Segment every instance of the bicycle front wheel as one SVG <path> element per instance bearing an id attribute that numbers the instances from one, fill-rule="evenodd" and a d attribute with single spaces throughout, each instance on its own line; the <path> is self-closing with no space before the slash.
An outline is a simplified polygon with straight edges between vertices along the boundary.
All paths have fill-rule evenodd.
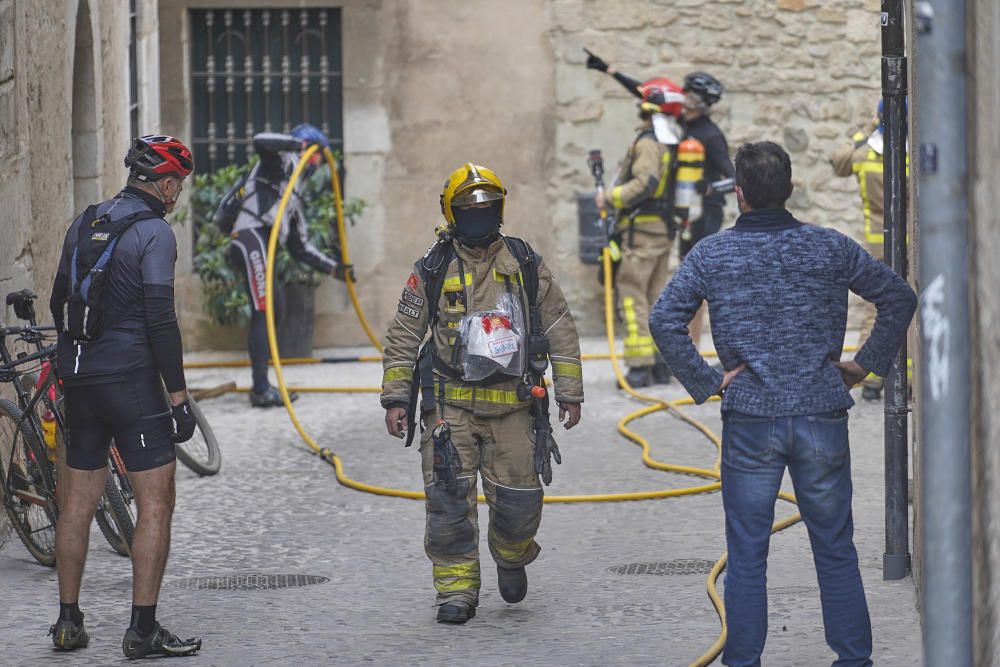
<path id="1" fill-rule="evenodd" d="M 15 531 L 30 553 L 39 563 L 50 567 L 55 565 L 55 527 L 57 516 L 57 508 L 55 500 L 55 483 L 52 465 L 46 457 L 45 448 L 40 445 L 29 422 L 24 420 L 22 411 L 13 403 L 7 400 L 0 400 L 0 486 L 4 507 Z"/>
<path id="2" fill-rule="evenodd" d="M 124 557 L 130 557 L 135 528 L 135 519 L 132 502 L 123 488 L 117 472 L 111 470 L 106 482 L 105 491 L 99 502 L 95 519 L 104 537 L 115 552 Z"/>
<path id="3" fill-rule="evenodd" d="M 190 440 L 176 445 L 177 458 L 189 468 L 201 476 L 210 476 L 216 474 L 221 466 L 221 451 L 215 436 L 204 414 L 194 398 L 189 398 L 189 403 L 197 424 L 194 434 Z"/>

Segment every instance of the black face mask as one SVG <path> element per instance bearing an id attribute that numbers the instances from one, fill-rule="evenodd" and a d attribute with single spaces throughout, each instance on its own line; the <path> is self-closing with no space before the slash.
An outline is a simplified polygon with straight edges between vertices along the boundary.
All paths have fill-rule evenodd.
<path id="1" fill-rule="evenodd" d="M 461 209 L 456 207 L 452 209 L 456 225 L 456 236 L 460 242 L 467 246 L 476 247 L 485 247 L 490 245 L 498 236 L 501 221 L 500 214 L 501 201 L 492 201 L 488 207 Z"/>

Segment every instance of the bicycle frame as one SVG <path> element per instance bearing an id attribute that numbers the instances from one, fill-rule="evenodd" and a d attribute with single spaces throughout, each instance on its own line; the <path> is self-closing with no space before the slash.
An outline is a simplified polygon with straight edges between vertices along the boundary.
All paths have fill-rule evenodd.
<path id="1" fill-rule="evenodd" d="M 49 375 L 46 383 L 40 383 L 32 397 L 21 380 L 21 373 L 17 367 L 54 355 L 54 347 L 42 348 L 36 353 L 20 357 L 16 361 L 12 359 L 6 344 L 6 336 L 10 333 L 24 333 L 24 330 L 0 330 L 0 360 L 3 364 L 0 368 L 0 381 L 13 384 L 17 398 L 17 402 L 23 413 L 21 418 L 15 427 L 14 440 L 6 470 L 14 470 L 14 458 L 18 452 L 17 439 L 22 437 L 22 428 L 26 423 L 37 443 L 45 443 L 43 430 L 34 412 L 36 406 L 55 381 L 54 375 Z M 13 488 L 10 478 L 4 478 L 4 484 L 7 497 L 16 497 L 26 502 L 41 506 L 51 505 L 55 507 L 55 491 L 50 492 L 33 485 L 35 489 L 46 492 L 46 496 L 37 495 L 26 490 Z M 24 450 L 32 465 L 37 467 L 46 466 L 52 467 L 48 459 L 41 461 L 37 452 L 25 445 Z"/>

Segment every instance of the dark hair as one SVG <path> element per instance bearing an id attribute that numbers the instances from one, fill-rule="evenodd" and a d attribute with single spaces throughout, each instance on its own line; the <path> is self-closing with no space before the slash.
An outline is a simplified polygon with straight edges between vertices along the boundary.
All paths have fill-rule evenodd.
<path id="1" fill-rule="evenodd" d="M 786 151 L 778 144 L 768 141 L 745 143 L 738 150 L 735 157 L 736 182 L 742 191 L 744 200 L 752 209 L 782 208 L 792 191 L 792 172 L 790 158 Z"/>

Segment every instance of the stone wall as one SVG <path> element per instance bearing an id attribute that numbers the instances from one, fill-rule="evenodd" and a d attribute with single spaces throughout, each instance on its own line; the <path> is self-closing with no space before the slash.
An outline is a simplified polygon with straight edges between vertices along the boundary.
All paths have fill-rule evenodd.
<path id="1" fill-rule="evenodd" d="M 48 299 L 66 227 L 76 213 L 78 202 L 96 200 L 109 196 L 121 186 L 123 175 L 119 160 L 128 140 L 128 4 L 113 0 L 0 0 L 0 210 L 0 298 L 17 289 L 31 288 L 40 296 L 39 317 L 47 322 Z M 15 323 L 13 310 L 0 304 L 0 324 Z M 0 536 L 5 532 L 6 514 L 0 516 Z"/>
<path id="2" fill-rule="evenodd" d="M 805 220 L 836 227 L 862 240 L 863 222 L 856 180 L 833 178 L 827 155 L 872 118 L 880 93 L 879 1 L 875 0 L 723 0 L 708 4 L 695 0 L 632 1 L 628 0 L 552 0 L 547 4 L 556 68 L 557 121 L 556 130 L 556 166 L 548 180 L 552 224 L 559 229 L 558 275 L 563 276 L 568 296 L 592 334 L 599 326 L 601 305 L 592 268 L 575 263 L 575 193 L 592 191 L 594 185 L 586 165 L 588 149 L 601 148 L 608 172 L 621 159 L 633 135 L 636 119 L 635 99 L 610 77 L 585 68 L 583 46 L 598 54 L 622 72 L 640 80 L 665 75 L 680 83 L 687 72 L 702 70 L 712 73 L 726 86 L 722 101 L 712 109 L 712 116 L 728 138 L 731 155 L 742 142 L 769 139 L 783 144 L 792 156 L 795 189 L 789 207 Z M 737 217 L 735 197 L 730 195 L 725 212 L 727 224 Z"/>
<path id="3" fill-rule="evenodd" d="M 66 225 L 77 212 L 78 202 L 98 200 L 118 190 L 123 180 L 118 160 L 128 142 L 127 89 L 128 55 L 128 6 L 113 0 L 44 0 L 32 1 L 0 0 L 0 135 L 0 199 L 5 214 L 0 242 L 0 293 L 29 286 L 47 301 Z M 6 310 L 0 320 L 8 321 L 14 314 Z"/>
<path id="4" fill-rule="evenodd" d="M 588 149 L 602 147 L 610 170 L 624 153 L 636 124 L 634 100 L 613 80 L 583 67 L 583 45 L 601 54 L 621 70 L 639 78 L 664 74 L 679 80 L 692 69 L 707 69 L 725 82 L 728 91 L 713 113 L 734 148 L 744 141 L 769 138 L 787 145 L 794 161 L 796 188 L 791 207 L 805 218 L 860 235 L 862 224 L 855 180 L 833 178 L 827 160 L 829 152 L 870 119 L 879 94 L 878 2 L 871 0 L 785 0 L 723 1 L 707 6 L 695 0 L 636 2 L 625 0 L 517 0 L 501 6 L 487 2 L 348 0 L 342 6 L 345 153 L 350 173 L 348 196 L 364 197 L 371 205 L 350 235 L 364 309 L 377 330 L 389 319 L 410 264 L 433 240 L 431 229 L 441 221 L 436 199 L 446 175 L 461 162 L 475 160 L 492 166 L 510 187 L 506 231 L 532 239 L 557 274 L 586 333 L 601 331 L 601 300 L 592 266 L 579 261 L 576 194 L 593 190 L 585 162 Z M 244 333 L 211 326 L 201 310 L 197 284 L 190 271 L 189 230 L 181 232 L 180 305 L 187 345 L 195 348 L 242 346 Z M 317 345 L 365 343 L 342 285 L 327 281 L 317 293 Z M 283 3 L 261 0 L 160 0 L 161 47 L 187 54 L 187 8 L 275 6 Z M 187 137 L 190 100 L 185 69 L 174 60 L 160 67 L 164 130 Z M 735 202 L 729 203 L 726 217 L 735 218 Z M 324 5 L 322 1 L 308 0 L 300 5 Z"/>
<path id="5" fill-rule="evenodd" d="M 500 11 L 495 3 L 456 3 L 445 0 L 349 0 L 341 3 L 345 158 L 349 173 L 346 196 L 364 198 L 369 205 L 357 226 L 349 230 L 352 261 L 355 265 L 363 308 L 380 336 L 395 310 L 397 298 L 412 266 L 434 240 L 433 230 L 441 221 L 437 197 L 448 174 L 466 160 L 493 166 L 512 192 L 507 214 L 510 233 L 533 235 L 543 253 L 554 246 L 547 186 L 554 164 L 555 92 L 553 61 L 543 4 L 529 0 L 506 2 Z M 179 302 L 186 347 L 197 348 L 243 347 L 246 332 L 212 326 L 201 308 L 198 281 L 191 275 L 190 230 L 180 231 Z M 316 343 L 323 346 L 367 343 L 342 284 L 327 280 L 317 292 Z M 186 54 L 189 48 L 188 9 L 195 7 L 273 7 L 288 4 L 271 0 L 160 0 L 161 53 L 169 46 Z M 185 68 L 162 60 L 160 69 L 163 128 L 182 137 L 189 136 L 189 98 Z M 308 0 L 295 6 L 322 6 L 330 3 Z M 541 221 L 546 234 L 535 233 Z"/>

